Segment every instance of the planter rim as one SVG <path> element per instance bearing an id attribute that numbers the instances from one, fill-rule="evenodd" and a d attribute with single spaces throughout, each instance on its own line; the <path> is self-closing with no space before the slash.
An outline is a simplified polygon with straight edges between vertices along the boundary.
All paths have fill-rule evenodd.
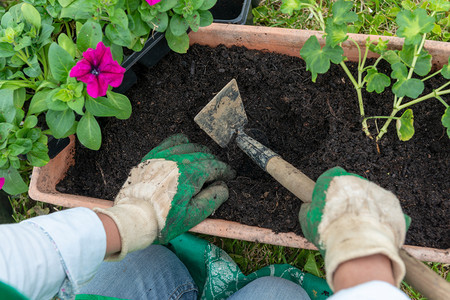
<path id="1" fill-rule="evenodd" d="M 221 44 L 229 47 L 233 45 L 246 47 L 250 49 L 275 52 L 299 57 L 299 50 L 302 44 L 312 35 L 317 35 L 322 44 L 321 32 L 315 31 L 240 25 L 213 23 L 211 26 L 201 28 L 198 32 L 190 32 L 190 43 L 215 47 Z M 76 207 L 81 206 L 90 208 L 97 207 L 112 207 L 113 201 L 56 192 L 56 185 L 65 175 L 69 167 L 74 164 L 74 137 L 70 136 L 70 144 L 44 167 L 34 168 L 30 183 L 29 194 L 32 199 L 66 207 Z M 254 226 L 249 226 L 229 221 L 208 218 L 190 231 L 223 237 L 305 249 L 317 249 L 304 238 L 293 233 L 275 233 L 271 230 Z M 440 249 L 405 245 L 404 247 L 411 255 L 420 260 L 433 262 L 450 263 L 450 249 Z M 433 55 L 433 64 L 440 65 L 446 64 L 450 53 L 450 43 L 427 41 L 424 46 Z M 346 56 L 351 60 L 358 59 L 357 48 L 353 43 L 345 42 L 343 46 Z M 390 40 L 388 45 L 395 48 L 402 44 L 402 39 L 394 37 L 381 37 Z M 351 35 L 354 40 L 363 46 L 368 35 Z M 377 40 L 379 36 L 370 36 Z"/>

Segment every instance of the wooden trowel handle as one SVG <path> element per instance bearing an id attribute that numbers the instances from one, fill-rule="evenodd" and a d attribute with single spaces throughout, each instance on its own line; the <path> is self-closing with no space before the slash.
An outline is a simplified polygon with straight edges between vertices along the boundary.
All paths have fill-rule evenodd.
<path id="1" fill-rule="evenodd" d="M 244 132 L 239 132 L 236 141 L 239 147 L 257 163 L 260 167 L 271 175 L 287 189 L 304 202 L 312 202 L 312 194 L 315 182 L 293 166 L 284 160 L 277 154 L 257 141 L 248 136 Z M 418 260 L 413 257 L 402 248 L 399 251 L 400 256 L 404 262 L 406 267 L 406 272 L 405 281 L 411 285 L 424 296 L 431 300 L 437 300 L 446 299 L 450 293 L 450 283 L 449 283 Z"/>
<path id="2" fill-rule="evenodd" d="M 266 171 L 287 189 L 304 202 L 312 202 L 312 194 L 314 187 L 315 182 L 299 170 L 283 159 L 279 156 L 274 156 L 267 162 Z"/>

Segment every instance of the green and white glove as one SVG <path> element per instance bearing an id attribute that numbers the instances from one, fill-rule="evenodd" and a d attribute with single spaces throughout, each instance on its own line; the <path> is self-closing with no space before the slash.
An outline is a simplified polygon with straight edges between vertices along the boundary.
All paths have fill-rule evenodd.
<path id="1" fill-rule="evenodd" d="M 312 203 L 303 204 L 299 214 L 300 223 L 305 237 L 317 246 L 325 260 L 325 267 L 329 286 L 334 290 L 332 279 L 335 271 L 340 264 L 348 260 L 376 254 L 383 254 L 391 259 L 395 282 L 399 286 L 405 274 L 405 266 L 398 252 L 404 241 L 410 218 L 402 212 L 398 199 L 394 194 L 355 174 L 349 173 L 339 167 L 335 167 L 322 174 L 316 182 L 312 198 Z"/>
<path id="2" fill-rule="evenodd" d="M 215 158 L 207 147 L 189 142 L 188 138 L 181 133 L 170 137 L 148 153 L 139 165 L 132 169 L 128 178 L 115 199 L 114 206 L 107 209 L 96 208 L 95 211 L 109 216 L 115 221 L 121 237 L 122 249 L 120 253 L 108 259 L 111 260 L 120 260 L 129 252 L 145 248 L 153 243 L 165 244 L 177 236 L 187 231 L 205 219 L 228 198 L 228 189 L 225 183 L 219 180 L 228 180 L 234 178 L 235 174 L 231 167 Z M 202 190 L 201 190 L 206 182 L 214 182 Z"/>

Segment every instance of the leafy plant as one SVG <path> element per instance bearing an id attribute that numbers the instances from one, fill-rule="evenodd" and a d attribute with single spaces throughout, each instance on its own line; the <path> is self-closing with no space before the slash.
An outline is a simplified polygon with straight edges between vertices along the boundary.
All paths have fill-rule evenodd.
<path id="1" fill-rule="evenodd" d="M 45 165 L 49 160 L 47 144 L 48 139 L 41 129 L 36 127 L 38 120 L 36 116 L 31 115 L 24 118 L 23 106 L 25 101 L 26 95 L 24 87 L 17 89 L 0 89 L 0 119 L 0 177 L 4 177 L 6 182 L 3 188 L 7 193 L 14 194 L 25 192 L 27 190 L 27 186 L 20 175 L 19 170 L 24 169 L 29 165 L 39 167 Z"/>
<path id="2" fill-rule="evenodd" d="M 164 32 L 169 46 L 174 51 L 180 53 L 185 53 L 189 47 L 189 38 L 187 32 L 190 29 L 196 33 L 200 27 L 209 26 L 213 21 L 213 17 L 209 10 L 216 4 L 217 0 L 164 0 L 154 5 L 150 6 L 145 3 L 141 4 L 138 9 L 141 14 L 142 19 L 149 24 L 151 28 L 158 32 Z"/>
<path id="3" fill-rule="evenodd" d="M 311 73 L 314 83 L 318 74 L 326 73 L 330 67 L 330 63 L 339 64 L 343 69 L 356 89 L 362 123 L 362 129 L 368 137 L 372 137 L 367 124 L 367 119 L 387 119 L 375 138 L 377 142 L 382 138 L 391 122 L 395 119 L 397 124 L 396 128 L 399 139 L 405 141 L 411 139 L 414 134 L 414 130 L 412 105 L 434 98 L 441 102 L 445 108 L 441 119 L 443 126 L 447 128 L 447 133 L 450 138 L 450 111 L 449 106 L 441 96 L 450 93 L 450 89 L 445 89 L 449 85 L 450 81 L 435 89 L 430 93 L 423 95 L 425 81 L 440 74 L 446 79 L 450 79 L 450 62 L 441 69 L 430 75 L 432 57 L 424 47 L 426 37 L 436 26 L 435 15 L 439 12 L 447 12 L 450 8 L 450 2 L 435 0 L 424 1 L 418 8 L 404 9 L 397 13 L 396 22 L 398 27 L 396 35 L 404 39 L 403 49 L 399 50 L 388 50 L 388 42 L 381 39 L 373 40 L 369 37 L 366 41 L 364 51 L 353 39 L 348 36 L 349 25 L 357 21 L 358 17 L 356 13 L 352 11 L 353 2 L 340 0 L 332 4 L 330 8 L 322 6 L 322 2 L 294 0 L 284 0 L 281 9 L 284 13 L 292 14 L 295 10 L 308 9 L 321 26 L 325 39 L 325 46 L 321 47 L 316 36 L 311 36 L 300 50 L 300 55 L 304 58 L 307 68 Z M 394 94 L 393 109 L 389 116 L 366 116 L 362 94 L 363 87 L 369 92 L 381 93 L 389 86 L 393 83 L 391 89 Z M 359 52 L 357 77 L 353 75 L 346 66 L 342 43 L 348 40 L 355 44 Z M 379 72 L 377 67 L 382 58 L 391 64 L 392 72 L 389 76 Z M 369 50 L 379 54 L 378 59 L 371 65 L 366 64 Z M 329 16 L 324 17 L 324 10 L 332 11 Z M 396 115 L 403 110 L 401 117 Z M 419 75 L 424 78 L 418 80 Z"/>

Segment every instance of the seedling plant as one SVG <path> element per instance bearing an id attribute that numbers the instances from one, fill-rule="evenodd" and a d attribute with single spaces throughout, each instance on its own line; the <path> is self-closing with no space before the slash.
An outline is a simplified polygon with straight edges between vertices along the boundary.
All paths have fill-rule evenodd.
<path id="1" fill-rule="evenodd" d="M 391 122 L 395 119 L 397 134 L 400 140 L 405 141 L 411 139 L 414 134 L 414 122 L 412 106 L 430 99 L 437 99 L 444 107 L 441 120 L 450 139 L 450 109 L 443 96 L 450 93 L 450 80 L 427 94 L 423 94 L 425 86 L 424 82 L 435 76 L 441 75 L 446 79 L 450 79 L 450 62 L 430 75 L 432 57 L 424 47 L 427 35 L 436 27 L 435 16 L 437 12 L 446 12 L 450 10 L 450 2 L 438 0 L 423 1 L 419 6 L 411 9 L 403 9 L 397 13 L 395 21 L 398 27 L 396 34 L 405 40 L 401 50 L 388 50 L 388 41 L 380 39 L 376 40 L 368 38 L 363 49 L 348 34 L 348 27 L 358 20 L 357 14 L 353 10 L 353 2 L 342 0 L 332 3 L 327 7 L 323 6 L 321 1 L 284 0 L 280 10 L 284 13 L 292 14 L 296 11 L 304 9 L 308 10 L 313 18 L 319 23 L 325 39 L 325 47 L 321 46 L 316 36 L 311 36 L 300 50 L 300 54 L 306 63 L 306 67 L 311 73 L 313 82 L 315 82 L 318 74 L 326 73 L 330 67 L 330 63 L 339 64 L 347 75 L 356 90 L 362 124 L 362 129 L 367 136 L 373 138 L 367 123 L 368 119 L 381 119 L 386 120 L 374 139 L 378 142 L 387 131 Z M 369 92 L 381 93 L 390 86 L 394 95 L 392 112 L 387 116 L 366 116 L 362 91 L 363 87 Z M 356 77 L 351 73 L 347 66 L 342 45 L 345 40 L 354 43 L 358 50 L 359 56 Z M 384 58 L 391 66 L 392 71 L 389 76 L 378 71 L 377 66 Z M 368 64 L 368 56 L 370 50 L 380 55 L 373 64 Z M 323 15 L 328 11 L 327 18 Z"/>

